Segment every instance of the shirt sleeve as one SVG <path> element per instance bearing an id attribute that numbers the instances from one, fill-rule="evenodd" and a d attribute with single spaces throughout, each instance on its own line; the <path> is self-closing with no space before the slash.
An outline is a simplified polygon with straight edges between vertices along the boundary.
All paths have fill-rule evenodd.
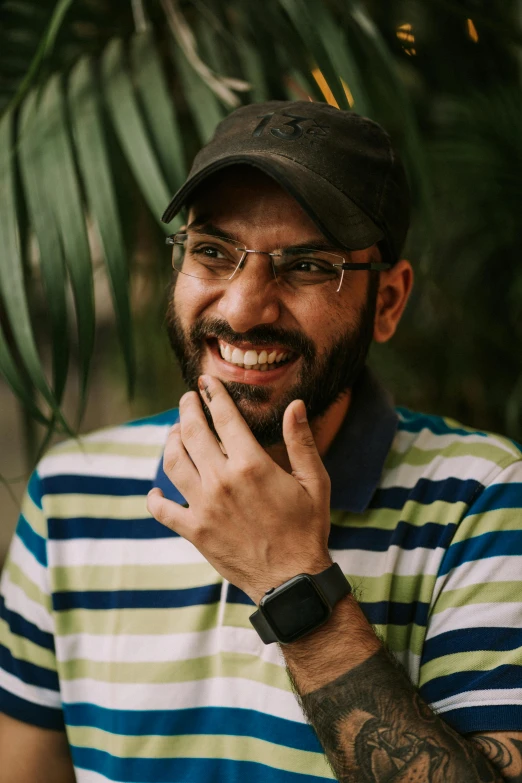
<path id="1" fill-rule="evenodd" d="M 436 583 L 421 660 L 419 685 L 421 695 L 446 721 L 462 734 L 479 731 L 522 730 L 522 462 L 518 461 L 503 469 L 477 496 L 462 519 L 452 542 L 443 558 Z"/>
<path id="2" fill-rule="evenodd" d="M 24 722 L 51 729 L 64 729 L 64 724 L 57 672 L 53 630 L 54 629 L 47 563 L 47 522 L 42 507 L 40 480 L 36 471 L 31 478 L 23 501 L 22 509 L 3 571 L 0 586 L 0 711 Z"/>

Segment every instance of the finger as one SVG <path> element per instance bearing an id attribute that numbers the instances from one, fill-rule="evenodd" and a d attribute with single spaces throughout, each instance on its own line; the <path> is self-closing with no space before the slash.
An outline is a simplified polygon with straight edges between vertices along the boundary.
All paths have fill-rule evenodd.
<path id="1" fill-rule="evenodd" d="M 184 538 L 191 541 L 192 525 L 191 526 L 192 514 L 189 508 L 186 508 L 164 497 L 162 491 L 158 488 L 154 488 L 147 494 L 147 508 L 150 514 L 159 522 Z"/>
<path id="2" fill-rule="evenodd" d="M 313 485 L 323 480 L 326 472 L 324 465 L 318 452 L 314 437 L 309 425 L 306 412 L 306 408 L 302 400 L 294 400 L 286 409 L 283 419 L 283 435 L 294 477 L 303 485 Z"/>
<path id="3" fill-rule="evenodd" d="M 197 393 L 188 391 L 180 400 L 180 412 L 181 438 L 185 449 L 195 465 L 201 476 L 211 468 L 220 470 L 225 459 L 214 434 L 209 427 L 202 408 L 202 404 Z"/>
<path id="4" fill-rule="evenodd" d="M 200 491 L 201 487 L 201 477 L 184 446 L 181 436 L 181 424 L 177 421 L 171 429 L 165 447 L 163 457 L 163 467 L 164 471 L 167 476 L 190 504 L 190 496 Z"/>
<path id="5" fill-rule="evenodd" d="M 200 392 L 210 411 L 215 428 L 229 457 L 237 455 L 240 448 L 242 455 L 249 454 L 253 456 L 264 453 L 225 387 L 217 378 L 209 375 L 201 375 L 198 381 Z"/>

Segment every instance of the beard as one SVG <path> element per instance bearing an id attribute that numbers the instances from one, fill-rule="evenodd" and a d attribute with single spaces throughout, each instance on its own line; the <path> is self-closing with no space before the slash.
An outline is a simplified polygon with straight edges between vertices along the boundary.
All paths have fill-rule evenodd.
<path id="1" fill-rule="evenodd" d="M 259 444 L 266 448 L 283 442 L 283 415 L 289 404 L 297 398 L 305 402 L 309 423 L 320 417 L 345 393 L 353 387 L 365 365 L 373 335 L 379 277 L 371 274 L 367 299 L 355 322 L 338 337 L 323 355 L 319 356 L 314 342 L 301 332 L 268 325 L 259 325 L 244 333 L 236 333 L 226 322 L 213 318 L 200 318 L 187 331 L 183 328 L 174 306 L 174 283 L 171 289 L 166 317 L 166 329 L 171 346 L 179 362 L 184 381 L 189 389 L 198 391 L 197 381 L 202 372 L 202 359 L 209 336 L 231 343 L 247 341 L 259 346 L 277 345 L 298 355 L 302 361 L 297 379 L 276 403 L 266 410 L 261 410 L 270 400 L 272 390 L 266 386 L 226 381 L 222 382 Z M 203 407 L 209 427 L 217 435 L 209 409 L 203 401 Z"/>

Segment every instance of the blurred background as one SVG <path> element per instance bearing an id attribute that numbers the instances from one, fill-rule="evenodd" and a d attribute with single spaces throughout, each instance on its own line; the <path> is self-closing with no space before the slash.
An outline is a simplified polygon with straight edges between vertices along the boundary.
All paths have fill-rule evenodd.
<path id="1" fill-rule="evenodd" d="M 371 361 L 399 404 L 455 418 L 477 428 L 494 430 L 522 442 L 522 0 L 119 0 L 0 0 L 0 504 L 0 564 L 17 518 L 19 501 L 34 462 L 52 440 L 175 407 L 183 387 L 162 326 L 170 274 L 170 253 L 163 240 L 178 224 L 162 225 L 159 217 L 186 174 L 196 150 L 210 137 L 217 122 L 241 103 L 271 99 L 308 99 L 351 108 L 384 124 L 403 153 L 414 197 L 414 218 L 405 254 L 416 267 L 416 290 L 393 343 L 373 349 Z"/>

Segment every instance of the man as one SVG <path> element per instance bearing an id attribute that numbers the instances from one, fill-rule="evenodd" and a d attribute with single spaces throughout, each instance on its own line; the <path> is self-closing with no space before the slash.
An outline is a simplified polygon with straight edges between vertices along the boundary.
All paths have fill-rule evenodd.
<path id="1" fill-rule="evenodd" d="M 451 783 L 522 780 L 521 535 L 522 466 L 520 450 L 507 439 L 470 430 L 445 420 L 393 408 L 365 365 L 369 344 L 391 339 L 407 301 L 413 278 L 411 264 L 399 258 L 408 223 L 408 194 L 402 167 L 383 129 L 368 120 L 321 104 L 275 102 L 244 107 L 231 114 L 197 157 L 188 179 L 163 216 L 167 223 L 187 205 L 187 224 L 171 240 L 175 273 L 167 320 L 170 338 L 190 389 L 176 410 L 55 447 L 34 473 L 3 579 L 0 751 L 0 781 L 121 781 L 316 781 L 333 778 L 352 783 L 413 781 Z"/>

